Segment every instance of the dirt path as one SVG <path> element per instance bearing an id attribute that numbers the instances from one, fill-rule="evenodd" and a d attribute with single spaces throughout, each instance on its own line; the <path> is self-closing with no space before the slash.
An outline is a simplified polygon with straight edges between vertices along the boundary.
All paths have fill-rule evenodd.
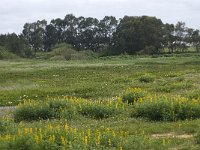
<path id="1" fill-rule="evenodd" d="M 170 137 L 176 138 L 185 139 L 189 139 L 194 137 L 194 135 L 190 134 L 182 134 L 180 135 L 173 132 L 169 133 L 157 134 L 153 134 L 152 137 L 156 139 L 163 138 L 172 138 Z"/>
<path id="2" fill-rule="evenodd" d="M 16 106 L 3 106 L 5 107 L 0 107 L 0 117 L 4 116 L 8 114 L 16 108 Z"/>

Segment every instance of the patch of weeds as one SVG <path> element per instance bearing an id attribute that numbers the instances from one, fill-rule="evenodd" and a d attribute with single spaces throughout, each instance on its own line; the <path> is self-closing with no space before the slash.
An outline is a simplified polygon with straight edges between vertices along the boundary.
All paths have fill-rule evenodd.
<path id="1" fill-rule="evenodd" d="M 127 90 L 126 90 L 122 97 L 122 101 L 129 104 L 132 104 L 137 101 L 141 98 L 143 98 L 145 95 L 145 93 L 142 89 L 138 88 L 132 88 Z"/>
<path id="2" fill-rule="evenodd" d="M 53 115 L 52 111 L 47 103 L 38 102 L 26 101 L 28 102 L 24 102 L 24 104 L 19 105 L 17 109 L 14 112 L 14 119 L 16 122 L 25 121 L 30 121 L 44 119 L 48 119 L 53 117 Z"/>
<path id="3" fill-rule="evenodd" d="M 115 84 L 124 83 L 131 83 L 133 81 L 127 78 L 115 78 L 112 80 Z"/>
<path id="4" fill-rule="evenodd" d="M 5 131 L 5 129 L 6 129 L 4 124 L 2 124 L 4 123 L 0 121 L 0 133 Z"/>
<path id="5" fill-rule="evenodd" d="M 141 82 L 148 83 L 149 83 L 154 81 L 155 79 L 155 77 L 149 74 L 146 74 L 141 76 L 137 79 Z"/>
<path id="6" fill-rule="evenodd" d="M 82 106 L 82 110 L 80 112 L 83 116 L 87 116 L 95 119 L 101 119 L 108 118 L 115 115 L 119 113 L 119 112 L 115 106 L 109 106 L 103 105 L 96 104 L 92 105 L 84 105 Z"/>
<path id="7" fill-rule="evenodd" d="M 157 92 L 162 92 L 171 93 L 173 91 L 178 90 L 182 90 L 192 88 L 193 84 L 192 86 L 192 83 L 188 82 L 182 82 L 178 83 L 172 83 L 166 84 L 162 86 L 163 85 L 157 86 L 153 89 Z"/>
<path id="8" fill-rule="evenodd" d="M 175 121 L 180 120 L 193 119 L 200 118 L 200 102 L 196 100 L 189 100 L 183 97 L 179 97 L 169 98 L 161 96 L 160 97 L 156 97 L 148 99 L 135 103 L 134 108 L 132 113 L 132 117 L 141 117 L 146 118 L 153 121 Z"/>
<path id="9" fill-rule="evenodd" d="M 176 81 L 178 82 L 182 82 L 186 79 L 185 78 L 180 76 L 180 77 L 175 78 Z"/>
<path id="10" fill-rule="evenodd" d="M 196 135 L 195 138 L 196 143 L 199 144 L 200 144 L 200 130 L 199 130 Z"/>
<path id="11" fill-rule="evenodd" d="M 167 73 L 169 74 L 165 74 L 165 77 L 171 77 L 169 78 L 178 77 L 181 75 L 179 73 L 171 72 Z"/>
<path id="12" fill-rule="evenodd" d="M 186 96 L 188 99 L 192 99 L 190 100 L 195 99 L 200 100 L 200 90 L 194 90 L 189 92 L 188 92 L 185 94 L 183 95 Z"/>

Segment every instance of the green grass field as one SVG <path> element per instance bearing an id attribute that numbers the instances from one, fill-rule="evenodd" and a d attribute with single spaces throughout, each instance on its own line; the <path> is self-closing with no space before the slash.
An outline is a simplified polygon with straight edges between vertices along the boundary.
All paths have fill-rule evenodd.
<path id="1" fill-rule="evenodd" d="M 15 109 L 15 112 L 3 113 L 6 117 L 1 116 L 0 127 L 0 148 L 3 149 L 103 149 L 154 149 L 158 150 L 163 149 L 200 149 L 200 137 L 199 133 L 200 129 L 200 120 L 198 114 L 200 107 L 200 54 L 193 54 L 189 55 L 177 55 L 165 57 L 158 56 L 154 57 L 142 57 L 130 56 L 108 57 L 91 60 L 71 61 L 26 60 L 10 61 L 0 61 L 0 106 L 14 106 L 25 101 L 34 101 Z M 174 99 L 178 101 L 176 97 L 181 97 L 185 102 L 177 102 L 177 105 L 174 104 L 172 113 L 165 109 L 167 116 L 161 116 L 161 120 L 152 120 L 147 117 L 149 112 L 139 112 L 141 108 L 146 108 L 155 113 L 163 112 L 160 108 L 169 109 L 164 103 L 159 103 L 161 98 L 156 98 L 155 105 L 148 105 L 149 97 L 167 97 L 167 104 L 173 104 L 170 99 Z M 110 100 L 122 99 L 129 89 L 138 89 L 143 94 L 134 104 L 129 104 L 121 102 L 117 103 L 110 102 Z M 69 101 L 65 101 L 59 102 L 64 96 L 73 97 L 73 102 Z M 170 115 L 175 113 L 178 120 L 169 121 Z M 19 113 L 30 115 L 30 119 L 24 119 Z M 57 104 L 47 101 L 52 98 L 59 103 Z M 99 120 L 98 116 L 101 110 L 103 115 Z M 83 102 L 77 103 L 80 98 L 84 98 Z M 87 105 L 87 101 L 92 101 L 91 105 Z M 69 130 L 65 128 L 67 123 Z M 72 117 L 69 120 L 69 113 Z M 130 97 L 136 93 L 131 93 Z M 38 116 L 34 116 L 39 111 Z M 145 113 L 147 118 L 143 117 Z M 69 103 L 69 105 L 62 104 Z M 185 111 L 189 113 L 184 114 Z M 20 122 L 16 121 L 18 118 Z M 188 107 L 183 106 L 188 105 Z"/>

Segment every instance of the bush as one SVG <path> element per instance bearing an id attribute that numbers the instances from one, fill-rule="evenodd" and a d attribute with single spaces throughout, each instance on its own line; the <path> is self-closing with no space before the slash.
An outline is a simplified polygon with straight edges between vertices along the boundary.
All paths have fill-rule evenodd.
<path id="1" fill-rule="evenodd" d="M 192 100 L 192 99 L 196 99 L 200 100 L 200 90 L 196 89 L 198 90 L 194 90 L 190 92 L 185 93 L 184 95 L 188 98 Z"/>
<path id="2" fill-rule="evenodd" d="M 195 137 L 195 140 L 197 144 L 200 144 L 200 131 L 198 131 Z"/>
<path id="3" fill-rule="evenodd" d="M 16 149 L 23 150 L 33 150 L 36 145 L 34 143 L 30 136 L 23 136 L 19 137 L 16 137 L 18 138 L 14 141 L 10 141 L 3 143 L 0 147 L 1 148 L 5 150 L 18 150 Z"/>
<path id="4" fill-rule="evenodd" d="M 138 102 L 134 105 L 134 110 L 132 113 L 132 117 L 141 117 L 146 118 L 153 121 L 175 121 L 180 120 L 193 119 L 200 118 L 200 102 L 193 100 L 192 101 L 185 98 L 171 98 L 161 97 L 157 97 L 154 99 L 148 100 L 146 99 L 142 101 Z"/>
<path id="5" fill-rule="evenodd" d="M 4 131 L 6 130 L 4 129 L 6 129 L 4 125 L 0 120 L 0 133 Z"/>
<path id="6" fill-rule="evenodd" d="M 61 44 L 56 45 L 53 49 L 51 53 L 52 55 L 52 57 L 59 56 L 60 56 L 64 59 L 67 60 L 71 60 L 73 54 L 77 53 L 73 48 L 72 46 L 65 43 L 61 43 Z"/>
<path id="7" fill-rule="evenodd" d="M 70 59 L 75 60 L 89 60 L 98 58 L 98 54 L 90 50 L 83 50 L 81 51 L 80 51 L 76 53 L 72 54 L 72 58 Z"/>
<path id="8" fill-rule="evenodd" d="M 98 58 L 98 53 L 96 53 L 91 50 L 86 50 L 78 51 L 71 45 L 64 43 L 60 43 L 62 44 L 58 44 L 53 47 L 50 52 L 37 52 L 36 55 L 37 58 L 42 59 L 59 60 L 86 60 Z"/>
<path id="9" fill-rule="evenodd" d="M 48 105 L 44 103 L 34 103 L 34 105 L 31 101 L 28 105 L 28 103 L 22 105 L 14 111 L 14 119 L 16 122 L 25 121 L 30 121 L 44 119 L 49 119 L 53 117 L 53 114 L 49 106 L 50 105 Z"/>
<path id="10" fill-rule="evenodd" d="M 31 100 L 26 101 L 22 104 L 20 104 L 14 112 L 14 118 L 16 122 L 23 121 L 28 121 L 44 119 L 61 118 L 66 119 L 68 120 L 80 116 L 78 115 L 88 116 L 97 119 L 101 119 L 110 117 L 117 114 L 123 110 L 124 110 L 124 103 L 122 103 L 121 99 L 119 100 L 99 101 L 88 100 L 74 97 L 63 97 L 62 99 L 58 98 L 48 99 L 42 102 L 30 101 Z"/>
<path id="11" fill-rule="evenodd" d="M 65 60 L 65 58 L 64 57 L 59 55 L 60 56 L 54 56 L 49 59 L 53 61 L 61 60 Z"/>
<path id="12" fill-rule="evenodd" d="M 116 108 L 102 105 L 84 105 L 82 108 L 81 113 L 83 116 L 87 116 L 95 119 L 101 119 L 110 117 L 116 114 L 117 114 L 117 110 Z"/>
<path id="13" fill-rule="evenodd" d="M 3 59 L 13 59 L 20 58 L 18 56 L 10 52 L 5 48 L 1 46 L 0 47 L 0 60 Z"/>
<path id="14" fill-rule="evenodd" d="M 69 120 L 75 117 L 77 113 L 77 111 L 76 107 L 74 107 L 73 103 L 69 101 L 63 100 L 65 99 L 61 99 L 59 100 L 50 100 L 49 103 L 50 108 L 52 111 L 54 119 L 55 118 L 64 118 L 68 120 Z"/>
<path id="15" fill-rule="evenodd" d="M 130 88 L 132 89 L 128 89 L 127 92 L 126 90 L 124 95 L 123 93 L 122 100 L 124 102 L 130 104 L 132 104 L 137 101 L 141 98 L 143 98 L 145 96 L 145 92 L 143 91 L 141 90 L 143 89 L 137 88 Z"/>
<path id="16" fill-rule="evenodd" d="M 146 83 L 153 82 L 154 81 L 154 77 L 149 74 L 146 74 L 139 77 L 139 79 L 140 82 L 145 82 Z"/>

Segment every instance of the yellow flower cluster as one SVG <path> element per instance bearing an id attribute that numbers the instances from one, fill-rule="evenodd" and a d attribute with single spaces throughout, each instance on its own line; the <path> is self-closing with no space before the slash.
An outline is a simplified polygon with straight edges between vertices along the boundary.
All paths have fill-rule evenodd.
<path id="1" fill-rule="evenodd" d="M 1 143 L 6 142 L 14 142 L 19 139 L 23 137 L 23 138 L 27 137 L 27 139 L 30 138 L 32 142 L 38 145 L 44 143 L 42 142 L 47 142 L 56 144 L 60 142 L 62 149 L 67 149 L 76 147 L 76 145 L 82 145 L 83 148 L 86 148 L 90 146 L 94 145 L 98 147 L 102 146 L 111 147 L 115 146 L 117 148 L 121 150 L 124 148 L 121 146 L 127 142 L 124 139 L 128 137 L 129 133 L 126 131 L 118 131 L 108 128 L 104 128 L 90 129 L 92 128 L 84 129 L 78 129 L 75 127 L 70 126 L 66 121 L 64 125 L 51 123 L 52 122 L 46 123 L 40 123 L 40 127 L 26 127 L 26 124 L 21 122 L 18 127 L 16 133 L 12 134 L 10 134 L 0 135 L 0 141 Z M 117 143 L 117 145 L 113 145 L 113 143 Z M 116 139 L 120 139 L 117 142 Z"/>

